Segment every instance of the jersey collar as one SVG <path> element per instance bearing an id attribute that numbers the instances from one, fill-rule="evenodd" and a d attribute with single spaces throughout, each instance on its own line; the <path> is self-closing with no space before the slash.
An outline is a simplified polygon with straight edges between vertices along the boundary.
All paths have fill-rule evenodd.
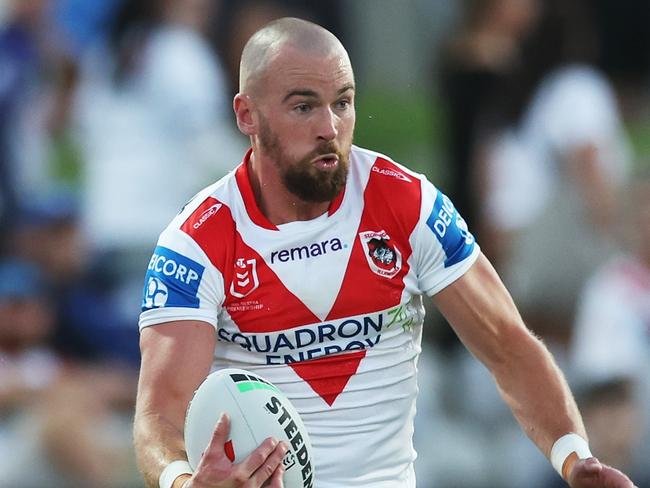
<path id="1" fill-rule="evenodd" d="M 245 155 L 241 164 L 237 169 L 235 174 L 237 185 L 242 196 L 245 208 L 253 223 L 267 230 L 280 230 L 277 226 L 269 221 L 259 208 L 256 201 L 250 180 L 249 165 L 252 148 L 250 148 Z M 340 207 L 342 203 L 345 191 L 345 186 L 342 191 L 331 201 L 328 210 L 328 216 L 332 216 Z"/>

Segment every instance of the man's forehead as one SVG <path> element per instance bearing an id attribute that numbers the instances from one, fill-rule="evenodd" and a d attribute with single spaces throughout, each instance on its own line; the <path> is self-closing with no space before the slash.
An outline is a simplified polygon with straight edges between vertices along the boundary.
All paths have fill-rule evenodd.
<path id="1" fill-rule="evenodd" d="M 343 89 L 349 89 L 354 87 L 354 78 L 352 68 L 346 53 L 334 51 L 326 55 L 315 56 L 298 49 L 289 49 L 278 52 L 269 65 L 267 71 L 268 81 L 274 84 L 280 91 L 289 91 L 303 89 L 311 89 L 317 91 L 328 91 L 337 92 Z"/>
<path id="2" fill-rule="evenodd" d="M 270 86 L 275 81 L 270 78 L 286 77 L 290 74 L 298 76 L 320 74 L 319 78 L 323 79 L 326 72 L 335 73 L 335 78 L 344 75 L 352 77 L 352 70 L 346 50 L 336 36 L 319 25 L 297 18 L 286 17 L 271 22 L 256 32 L 244 46 L 240 64 L 240 92 L 260 96 L 276 88 Z M 324 68 L 322 64 L 314 61 L 326 59 L 335 61 Z"/>

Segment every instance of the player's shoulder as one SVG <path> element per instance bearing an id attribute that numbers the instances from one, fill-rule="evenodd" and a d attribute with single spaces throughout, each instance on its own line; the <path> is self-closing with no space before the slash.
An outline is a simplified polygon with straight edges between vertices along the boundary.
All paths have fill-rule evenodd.
<path id="1" fill-rule="evenodd" d="M 393 170 L 398 173 L 394 175 L 391 171 L 379 172 L 376 168 L 375 172 L 396 178 L 401 181 L 410 181 L 414 179 L 420 180 L 426 178 L 425 176 L 412 170 L 405 164 L 397 162 L 391 157 L 383 153 L 366 148 L 353 145 L 351 149 L 351 154 L 355 163 L 370 169 L 376 167 L 385 167 Z"/>
<path id="2" fill-rule="evenodd" d="M 397 162 L 388 155 L 369 149 L 356 146 L 352 146 L 351 155 L 352 164 L 362 173 L 367 174 L 369 181 L 371 178 L 375 186 L 383 189 L 392 190 L 398 189 L 403 191 L 410 187 L 415 191 L 419 191 L 423 181 L 427 181 L 425 176 L 410 169 L 404 164 Z"/>
<path id="3" fill-rule="evenodd" d="M 235 170 L 233 170 L 217 181 L 197 192 L 181 209 L 164 230 L 162 234 L 176 233 L 182 230 L 186 223 L 200 212 L 204 213 L 204 220 L 212 215 L 217 210 L 221 207 L 230 203 L 228 202 L 231 188 L 235 185 Z"/>
<path id="4" fill-rule="evenodd" d="M 378 192 L 385 195 L 392 202 L 400 201 L 406 203 L 410 201 L 417 201 L 425 207 L 432 206 L 436 200 L 440 199 L 442 194 L 426 175 L 417 172 L 409 168 L 407 164 L 397 162 L 389 156 L 379 152 L 353 145 L 351 160 L 357 171 L 367 176 L 367 184 L 365 190 L 370 188 L 374 192 Z"/>

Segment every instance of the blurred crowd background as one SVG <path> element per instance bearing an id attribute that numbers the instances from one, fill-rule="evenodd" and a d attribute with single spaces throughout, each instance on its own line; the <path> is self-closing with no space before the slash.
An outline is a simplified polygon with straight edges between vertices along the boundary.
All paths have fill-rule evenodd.
<path id="1" fill-rule="evenodd" d="M 159 232 L 195 192 L 239 164 L 248 142 L 237 132 L 230 106 L 237 88 L 238 60 L 243 44 L 258 27 L 275 18 L 290 15 L 317 21 L 335 33 L 349 49 L 357 80 L 357 144 L 378 150 L 427 176 L 454 201 L 510 289 L 528 325 L 547 343 L 568 377 L 583 412 L 594 453 L 604 461 L 628 471 L 640 488 L 650 488 L 650 28 L 650 7 L 646 0 L 328 0 L 0 0 L 0 485 L 21 488 L 62 487 L 141 487 L 131 443 L 131 424 L 139 360 L 137 323 L 145 269 Z M 489 373 L 465 351 L 438 313 L 431 308 L 425 327 L 416 428 L 418 486 L 424 488 L 548 488 L 563 485 L 541 453 L 523 435 L 500 399 Z"/>

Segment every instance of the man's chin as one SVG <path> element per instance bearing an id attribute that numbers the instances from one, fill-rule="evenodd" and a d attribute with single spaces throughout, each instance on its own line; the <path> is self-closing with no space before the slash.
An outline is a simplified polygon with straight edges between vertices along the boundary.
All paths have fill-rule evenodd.
<path id="1" fill-rule="evenodd" d="M 318 203 L 328 202 L 336 198 L 343 189 L 345 185 L 345 176 L 342 180 L 335 182 L 333 181 L 323 182 L 321 178 L 319 181 L 291 180 L 284 181 L 286 186 L 290 192 L 305 202 Z"/>
<path id="2" fill-rule="evenodd" d="M 347 158 L 343 158 L 338 151 L 334 151 L 331 158 L 318 159 L 318 155 L 303 159 L 301 163 L 291 166 L 283 175 L 284 184 L 290 192 L 305 202 L 322 203 L 331 201 L 342 191 L 346 183 L 349 165 Z"/>

